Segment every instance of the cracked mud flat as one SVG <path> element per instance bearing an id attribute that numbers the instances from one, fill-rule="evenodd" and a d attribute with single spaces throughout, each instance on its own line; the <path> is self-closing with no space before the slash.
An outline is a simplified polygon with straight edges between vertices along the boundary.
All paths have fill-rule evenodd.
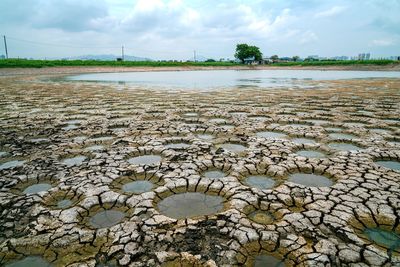
<path id="1" fill-rule="evenodd" d="M 318 89 L 292 90 L 232 89 L 206 92 L 173 92 L 132 89 L 128 86 L 70 82 L 40 82 L 37 75 L 0 78 L 0 265 L 15 266 L 93 266 L 263 266 L 270 263 L 276 266 L 400 266 L 400 172 L 397 165 L 400 160 L 400 81 L 394 79 L 317 82 Z M 323 177 L 325 183 L 310 181 L 311 177 Z M 291 179 L 295 174 L 302 174 L 304 179 Z M 175 212 L 177 219 L 166 216 Z M 310 187 L 309 184 L 330 186 Z M 324 154 L 316 156 L 308 151 Z"/>

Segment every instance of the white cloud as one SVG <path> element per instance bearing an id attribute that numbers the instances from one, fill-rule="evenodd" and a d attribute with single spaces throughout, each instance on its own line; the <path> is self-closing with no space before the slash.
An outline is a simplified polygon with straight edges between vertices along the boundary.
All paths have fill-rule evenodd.
<path id="1" fill-rule="evenodd" d="M 301 35 L 300 42 L 300 44 L 305 44 L 314 42 L 318 40 L 319 40 L 318 36 L 313 32 L 309 30 L 307 31 Z"/>
<path id="2" fill-rule="evenodd" d="M 315 14 L 315 17 L 318 18 L 331 17 L 337 15 L 341 13 L 347 9 L 347 7 L 343 6 L 333 6 L 333 7 L 327 10 L 322 11 Z"/>
<path id="3" fill-rule="evenodd" d="M 389 39 L 376 39 L 372 41 L 370 45 L 375 46 L 382 46 L 382 47 L 394 45 L 396 43 L 393 40 Z"/>

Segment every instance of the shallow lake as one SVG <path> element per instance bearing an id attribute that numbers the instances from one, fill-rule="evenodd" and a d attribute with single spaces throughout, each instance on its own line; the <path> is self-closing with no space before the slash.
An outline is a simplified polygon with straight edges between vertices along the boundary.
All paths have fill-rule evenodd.
<path id="1" fill-rule="evenodd" d="M 204 71 L 164 71 L 142 72 L 104 73 L 85 74 L 65 77 L 67 81 L 73 81 L 104 82 L 123 83 L 127 83 L 140 86 L 185 88 L 190 89 L 199 89 L 231 87 L 309 87 L 304 83 L 305 81 L 320 80 L 356 79 L 363 78 L 400 78 L 400 72 L 382 71 L 331 71 L 309 70 L 206 70 Z"/>

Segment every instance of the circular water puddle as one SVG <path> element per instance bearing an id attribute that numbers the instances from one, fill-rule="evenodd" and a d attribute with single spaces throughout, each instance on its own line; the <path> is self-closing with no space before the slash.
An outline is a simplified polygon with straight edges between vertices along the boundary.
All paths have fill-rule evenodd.
<path id="1" fill-rule="evenodd" d="M 310 119 L 304 121 L 309 122 L 315 125 L 320 125 L 329 123 L 329 121 L 327 120 Z"/>
<path id="2" fill-rule="evenodd" d="M 349 143 L 329 143 L 328 146 L 329 147 L 336 150 L 345 151 L 352 151 L 361 150 L 362 148 L 353 144 Z"/>
<path id="3" fill-rule="evenodd" d="M 154 186 L 155 185 L 151 182 L 146 180 L 138 180 L 140 181 L 135 181 L 129 182 L 123 185 L 122 187 L 122 191 L 128 193 L 140 194 L 146 192 L 150 191 Z"/>
<path id="4" fill-rule="evenodd" d="M 332 185 L 333 185 L 333 181 L 328 178 L 324 176 L 320 175 L 304 173 L 294 173 L 289 176 L 288 181 L 294 183 L 310 187 L 328 187 Z"/>
<path id="5" fill-rule="evenodd" d="M 39 256 L 28 256 L 21 260 L 10 263 L 5 265 L 7 267 L 49 267 L 53 266 L 53 265 L 41 257 Z"/>
<path id="6" fill-rule="evenodd" d="M 255 175 L 253 176 L 248 176 L 244 181 L 245 184 L 251 187 L 254 187 L 260 189 L 268 189 L 273 188 L 276 183 L 274 179 L 268 176 L 260 175 Z"/>
<path id="7" fill-rule="evenodd" d="M 214 136 L 210 134 L 197 134 L 196 137 L 198 137 L 200 139 L 210 141 L 208 140 L 213 140 L 214 138 Z"/>
<path id="8" fill-rule="evenodd" d="M 62 161 L 62 162 L 69 167 L 74 166 L 78 166 L 82 164 L 85 159 L 86 161 L 87 157 L 83 156 L 75 156 L 77 157 L 67 158 Z"/>
<path id="9" fill-rule="evenodd" d="M 297 144 L 316 144 L 316 143 L 313 139 L 305 138 L 293 138 L 292 141 L 293 142 Z"/>
<path id="10" fill-rule="evenodd" d="M 275 219 L 276 220 L 275 216 L 271 213 L 267 211 L 256 210 L 256 211 L 251 212 L 248 216 L 249 219 L 257 223 L 267 225 L 274 223 Z"/>
<path id="11" fill-rule="evenodd" d="M 219 212 L 223 210 L 223 205 L 224 199 L 219 196 L 208 195 L 203 193 L 193 192 L 189 192 L 185 193 L 181 193 L 169 196 L 162 200 L 157 204 L 160 213 L 171 218 L 177 219 L 181 219 L 194 217 L 198 216 L 211 215 Z"/>
<path id="12" fill-rule="evenodd" d="M 363 232 L 363 233 L 368 239 L 369 240 L 375 243 L 380 246 L 387 248 L 391 251 L 398 250 L 400 249 L 400 236 L 396 233 L 392 231 L 388 231 L 378 227 L 379 228 L 365 228 Z"/>
<path id="13" fill-rule="evenodd" d="M 226 173 L 222 171 L 218 170 L 212 170 L 208 171 L 205 171 L 202 175 L 207 178 L 212 179 L 218 179 L 226 177 Z"/>
<path id="14" fill-rule="evenodd" d="M 73 124 L 67 124 L 66 126 L 62 127 L 62 129 L 67 131 L 70 130 L 76 129 L 79 127 L 77 125 Z"/>
<path id="15" fill-rule="evenodd" d="M 331 133 L 330 132 L 329 137 L 336 140 L 350 140 L 356 138 L 356 136 L 355 135 L 340 133 Z"/>
<path id="16" fill-rule="evenodd" d="M 100 228 L 107 228 L 115 225 L 121 222 L 125 217 L 125 213 L 118 210 L 114 210 L 110 209 L 112 210 L 105 210 L 97 212 L 97 213 L 90 218 L 89 223 L 92 227 L 99 229 Z"/>
<path id="17" fill-rule="evenodd" d="M 168 149 L 184 149 L 189 147 L 192 145 L 189 143 L 182 142 L 178 143 L 170 143 L 164 146 Z"/>
<path id="18" fill-rule="evenodd" d="M 343 128 L 337 127 L 329 127 L 325 128 L 326 131 L 331 132 L 339 132 L 343 130 Z"/>
<path id="19" fill-rule="evenodd" d="M 23 193 L 26 194 L 34 194 L 40 192 L 50 190 L 48 189 L 52 188 L 52 185 L 47 183 L 40 183 L 32 185 L 24 189 Z"/>
<path id="20" fill-rule="evenodd" d="M 143 155 L 141 156 L 133 157 L 129 159 L 128 160 L 129 163 L 139 165 L 147 165 L 158 164 L 161 162 L 162 158 L 161 156 L 157 155 Z"/>
<path id="21" fill-rule="evenodd" d="M 400 162 L 396 161 L 384 160 L 378 160 L 380 161 L 375 161 L 375 163 L 386 168 L 396 170 L 400 170 Z"/>
<path id="22" fill-rule="evenodd" d="M 279 132 L 269 131 L 264 131 L 260 132 L 257 132 L 256 135 L 258 137 L 268 138 L 279 139 L 286 139 L 287 137 L 287 135 L 283 133 Z"/>
<path id="23" fill-rule="evenodd" d="M 226 143 L 222 144 L 216 146 L 219 148 L 221 148 L 228 151 L 235 153 L 239 153 L 245 151 L 247 148 L 244 146 L 239 144 L 231 143 Z"/>
<path id="24" fill-rule="evenodd" d="M 68 199 L 62 199 L 64 200 L 60 200 L 56 203 L 56 207 L 59 209 L 65 209 L 71 207 L 73 205 L 73 201 L 72 201 Z"/>
<path id="25" fill-rule="evenodd" d="M 229 112 L 229 114 L 239 116 L 247 115 L 249 113 L 245 112 Z"/>
<path id="26" fill-rule="evenodd" d="M 219 127 L 226 130 L 230 130 L 236 127 L 233 125 L 227 124 L 225 125 L 220 125 Z"/>
<path id="27" fill-rule="evenodd" d="M 193 112 L 187 112 L 189 113 L 184 113 L 183 116 L 186 117 L 198 117 L 199 115 L 199 113 Z"/>
<path id="28" fill-rule="evenodd" d="M 254 260 L 254 267 L 284 267 L 286 266 L 284 262 L 270 255 L 257 255 Z"/>
<path id="29" fill-rule="evenodd" d="M 297 151 L 296 154 L 303 157 L 312 158 L 326 158 L 326 155 L 324 153 L 314 150 L 299 150 L 301 151 Z"/>
<path id="30" fill-rule="evenodd" d="M 0 170 L 2 170 L 11 168 L 18 167 L 22 166 L 25 162 L 26 161 L 18 160 L 15 160 L 11 161 L 5 162 L 1 164 L 0 165 Z"/>
<path id="31" fill-rule="evenodd" d="M 221 124 L 226 123 L 227 121 L 226 119 L 218 118 L 213 118 L 215 119 L 210 119 L 209 121 L 210 123 Z"/>

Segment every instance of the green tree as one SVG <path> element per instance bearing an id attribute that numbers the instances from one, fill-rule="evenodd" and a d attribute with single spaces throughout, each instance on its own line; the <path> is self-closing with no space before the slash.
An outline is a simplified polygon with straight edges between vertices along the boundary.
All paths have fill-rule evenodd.
<path id="1" fill-rule="evenodd" d="M 296 62 L 299 60 L 299 56 L 293 56 L 292 59 L 295 63 Z"/>
<path id="2" fill-rule="evenodd" d="M 274 63 L 276 61 L 279 59 L 278 55 L 274 55 L 270 57 L 271 59 L 271 61 L 272 59 Z"/>
<path id="3" fill-rule="evenodd" d="M 250 57 L 254 57 L 256 61 L 257 60 L 261 60 L 262 58 L 262 53 L 261 53 L 259 48 L 255 46 L 250 46 L 247 44 L 237 44 L 236 48 L 235 57 L 236 58 L 240 60 L 241 60 L 242 63 L 244 63 L 244 59 Z"/>

